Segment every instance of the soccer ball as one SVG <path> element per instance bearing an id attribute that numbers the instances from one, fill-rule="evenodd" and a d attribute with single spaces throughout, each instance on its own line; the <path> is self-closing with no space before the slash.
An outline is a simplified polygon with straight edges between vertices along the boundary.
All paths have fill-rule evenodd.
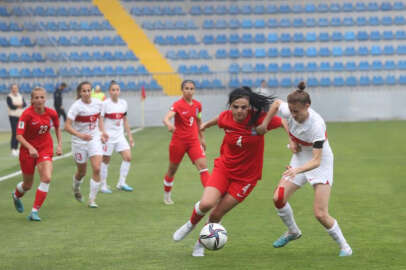
<path id="1" fill-rule="evenodd" d="M 216 223 L 207 223 L 202 229 L 199 236 L 199 241 L 206 249 L 213 250 L 217 250 L 222 248 L 226 243 L 228 238 L 226 229 L 220 224 Z"/>

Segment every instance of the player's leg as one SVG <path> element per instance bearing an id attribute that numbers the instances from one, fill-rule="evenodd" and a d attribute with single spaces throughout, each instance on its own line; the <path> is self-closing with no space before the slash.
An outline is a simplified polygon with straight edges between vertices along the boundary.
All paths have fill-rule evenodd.
<path id="1" fill-rule="evenodd" d="M 49 185 L 51 180 L 52 172 L 53 168 L 51 160 L 45 160 L 37 164 L 38 171 L 40 178 L 40 184 L 38 188 L 37 189 L 34 202 L 31 213 L 29 217 L 30 220 L 36 221 L 40 221 L 39 217 L 38 212 L 46 198 L 49 190 Z"/>
<path id="2" fill-rule="evenodd" d="M 110 155 L 106 155 L 106 151 L 104 151 L 104 155 L 103 156 L 101 165 L 100 170 L 101 184 L 101 188 L 100 190 L 102 193 L 111 194 L 112 192 L 107 183 L 108 169 L 109 164 L 110 160 Z M 102 146 L 105 147 L 106 145 Z"/>
<path id="3" fill-rule="evenodd" d="M 211 176 L 204 190 L 202 195 L 201 200 L 196 203 L 192 212 L 190 219 L 173 234 L 173 239 L 176 241 L 180 241 L 194 229 L 196 225 L 205 215 L 209 211 L 214 207 L 222 196 L 227 190 L 230 184 L 223 170 L 217 167 L 215 167 Z"/>
<path id="4" fill-rule="evenodd" d="M 87 160 L 88 158 L 87 145 L 80 145 L 72 144 L 72 154 L 75 161 L 76 167 L 76 171 L 74 175 L 73 176 L 73 183 L 72 185 L 73 189 L 74 198 L 80 202 L 83 202 L 83 197 L 80 191 L 80 187 L 83 182 L 83 179 L 86 174 L 87 168 Z"/>
<path id="5" fill-rule="evenodd" d="M 102 155 L 96 154 L 97 155 L 93 155 L 89 158 L 92 169 L 92 177 L 90 180 L 90 186 L 89 199 L 88 206 L 91 208 L 97 208 L 98 206 L 95 201 L 96 199 L 97 194 L 100 188 L 101 183 L 100 178 L 101 180 L 100 173 L 100 169 L 102 161 Z"/>
<path id="6" fill-rule="evenodd" d="M 30 157 L 28 152 L 24 148 L 20 153 L 19 159 L 20 165 L 22 171 L 23 181 L 18 183 L 15 190 L 12 194 L 12 198 L 17 212 L 21 213 L 25 210 L 22 202 L 20 198 L 24 196 L 25 192 L 29 191 L 32 187 L 35 169 L 35 159 Z"/>
<path id="7" fill-rule="evenodd" d="M 194 142 L 188 150 L 188 154 L 190 158 L 195 165 L 200 174 L 200 178 L 203 188 L 206 184 L 209 179 L 210 175 L 208 170 L 207 161 L 203 147 L 201 146 L 200 142 Z"/>
<path id="8" fill-rule="evenodd" d="M 115 150 L 121 154 L 122 158 L 122 162 L 120 168 L 120 174 L 119 179 L 117 184 L 117 188 L 121 190 L 130 192 L 134 189 L 126 183 L 126 179 L 129 171 L 130 170 L 131 162 L 132 157 L 130 147 L 126 139 L 122 138 L 118 143 L 117 145 L 117 149 Z"/>
<path id="9" fill-rule="evenodd" d="M 169 165 L 168 170 L 165 176 L 163 181 L 164 185 L 164 202 L 166 205 L 170 205 L 174 203 L 171 197 L 171 193 L 173 186 L 175 173 L 176 173 L 180 163 L 182 161 L 183 157 L 186 152 L 186 147 L 184 143 L 182 142 L 174 142 L 172 140 L 169 146 Z"/>
<path id="10" fill-rule="evenodd" d="M 301 174 L 296 176 L 294 180 L 292 181 L 282 178 L 279 183 L 274 193 L 273 199 L 278 215 L 289 230 L 273 243 L 273 246 L 277 248 L 285 246 L 289 242 L 297 239 L 301 236 L 301 232 L 296 223 L 294 217 L 293 210 L 287 200 L 293 195 L 293 193 L 306 183 L 305 175 Z"/>
<path id="11" fill-rule="evenodd" d="M 340 256 L 349 256 L 353 254 L 351 248 L 344 237 L 342 232 L 337 222 L 334 218 L 329 215 L 328 208 L 328 204 L 331 191 L 331 186 L 328 184 L 314 184 L 314 214 L 316 218 L 326 229 L 328 233 L 337 243 L 340 247 Z"/>

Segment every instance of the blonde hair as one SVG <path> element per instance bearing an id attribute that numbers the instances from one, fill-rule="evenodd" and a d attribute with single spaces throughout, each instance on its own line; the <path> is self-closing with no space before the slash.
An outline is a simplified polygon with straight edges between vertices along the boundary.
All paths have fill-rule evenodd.
<path id="1" fill-rule="evenodd" d="M 297 87 L 298 89 L 288 95 L 287 99 L 288 103 L 292 104 L 299 103 L 304 104 L 302 105 L 309 104 L 310 106 L 311 102 L 310 95 L 305 91 L 304 90 L 306 87 L 305 83 L 302 80 L 298 85 Z"/>
<path id="2" fill-rule="evenodd" d="M 37 87 L 34 88 L 31 92 L 31 101 L 33 99 L 34 95 L 34 93 L 40 91 L 44 91 L 46 95 L 46 90 L 42 87 L 37 86 Z M 31 102 L 31 106 L 32 105 L 32 101 Z"/>

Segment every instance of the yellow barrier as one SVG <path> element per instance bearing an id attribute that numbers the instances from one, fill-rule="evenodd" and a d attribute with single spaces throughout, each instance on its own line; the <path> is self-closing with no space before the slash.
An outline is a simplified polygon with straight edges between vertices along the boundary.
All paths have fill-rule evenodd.
<path id="1" fill-rule="evenodd" d="M 139 59 L 149 72 L 153 74 L 153 77 L 162 88 L 167 95 L 181 95 L 180 86 L 182 79 L 170 65 L 166 58 L 162 55 L 155 46 L 148 38 L 142 29 L 120 3 L 118 0 L 93 0 L 93 4 L 96 5 L 120 36 L 126 42 L 128 46 Z"/>

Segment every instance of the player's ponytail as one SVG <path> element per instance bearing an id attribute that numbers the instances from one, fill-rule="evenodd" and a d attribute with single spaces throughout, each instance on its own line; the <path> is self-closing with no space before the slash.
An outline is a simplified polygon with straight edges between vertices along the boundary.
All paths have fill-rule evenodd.
<path id="1" fill-rule="evenodd" d="M 115 85 L 120 86 L 118 82 L 114 80 L 112 80 L 109 85 L 109 88 L 107 89 L 111 90 L 112 86 L 113 86 Z"/>
<path id="2" fill-rule="evenodd" d="M 228 105 L 230 106 L 234 101 L 240 98 L 248 98 L 250 106 L 251 106 L 252 110 L 252 116 L 250 120 L 249 125 L 252 126 L 256 125 L 256 123 L 262 111 L 265 111 L 269 106 L 275 98 L 276 97 L 270 96 L 266 96 L 253 92 L 250 87 L 244 86 L 243 87 L 237 88 L 232 91 L 229 95 Z"/>
<path id="3" fill-rule="evenodd" d="M 82 89 L 83 85 L 90 85 L 91 87 L 91 83 L 87 81 L 84 81 L 82 82 L 78 85 L 76 90 L 77 94 L 76 99 L 80 99 L 81 97 L 80 93 Z"/>
<path id="4" fill-rule="evenodd" d="M 305 82 L 301 81 L 298 85 L 296 90 L 288 95 L 287 100 L 290 104 L 300 103 L 304 105 L 309 104 L 310 106 L 311 102 L 310 95 L 305 91 L 303 90 L 307 87 L 306 86 Z"/>

